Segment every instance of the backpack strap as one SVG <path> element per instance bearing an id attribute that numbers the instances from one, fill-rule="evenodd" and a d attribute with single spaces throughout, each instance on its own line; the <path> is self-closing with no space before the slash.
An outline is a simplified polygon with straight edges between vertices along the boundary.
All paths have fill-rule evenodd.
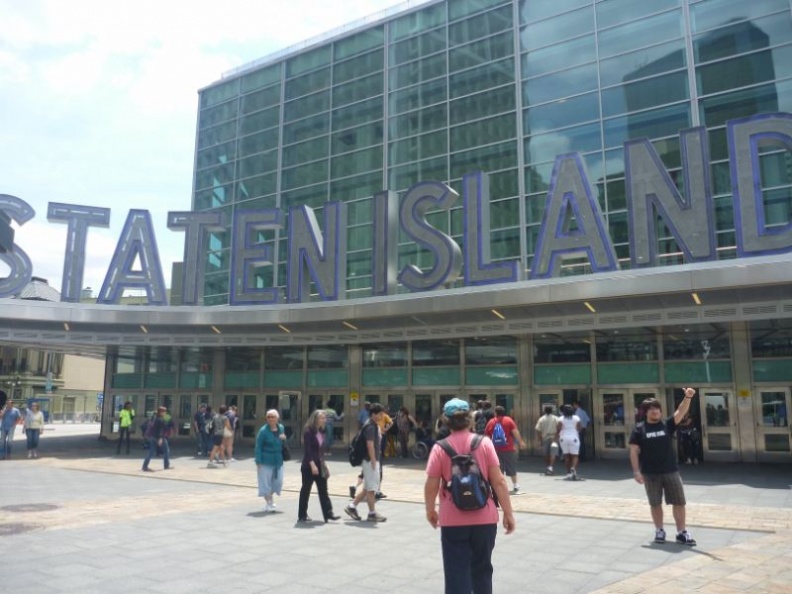
<path id="1" fill-rule="evenodd" d="M 472 440 L 471 441 L 471 450 L 470 448 L 471 453 L 476 449 L 478 448 L 483 439 L 483 435 L 479 434 L 475 434 Z"/>
<path id="2" fill-rule="evenodd" d="M 445 451 L 452 460 L 458 455 L 457 453 L 448 441 L 448 438 L 437 441 L 436 444 L 438 445 Z"/>

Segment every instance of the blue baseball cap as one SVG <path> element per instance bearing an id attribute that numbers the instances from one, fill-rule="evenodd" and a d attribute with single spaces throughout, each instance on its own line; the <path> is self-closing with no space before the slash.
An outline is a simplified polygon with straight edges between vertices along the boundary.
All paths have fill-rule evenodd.
<path id="1" fill-rule="evenodd" d="M 443 411 L 445 416 L 449 417 L 453 415 L 458 412 L 469 412 L 469 404 L 468 402 L 458 398 L 454 398 L 445 403 Z"/>

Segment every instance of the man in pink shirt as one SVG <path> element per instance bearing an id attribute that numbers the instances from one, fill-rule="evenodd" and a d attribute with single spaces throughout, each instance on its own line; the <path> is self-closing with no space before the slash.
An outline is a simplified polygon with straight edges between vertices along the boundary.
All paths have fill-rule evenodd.
<path id="1" fill-rule="evenodd" d="M 489 421 L 485 429 L 485 434 L 492 439 L 493 439 L 497 424 L 502 426 L 505 437 L 505 444 L 501 445 L 494 438 L 494 443 L 500 464 L 500 468 L 503 474 L 510 477 L 512 482 L 512 493 L 517 494 L 520 489 L 517 479 L 517 475 L 516 464 L 518 455 L 517 446 L 524 448 L 527 446 L 522 438 L 514 420 L 505 414 L 505 409 L 501 406 L 495 406 L 495 417 Z"/>
<path id="2" fill-rule="evenodd" d="M 484 507 L 473 510 L 462 510 L 456 506 L 446 486 L 452 478 L 452 461 L 447 452 L 436 444 L 430 454 L 427 465 L 427 477 L 424 491 L 427 520 L 433 528 L 441 527 L 441 538 L 446 594 L 472 593 L 477 594 L 491 594 L 493 569 L 491 561 L 499 517 L 497 508 L 492 497 L 488 498 Z M 444 412 L 451 434 L 446 438 L 448 443 L 458 455 L 470 454 L 474 437 L 482 440 L 472 454 L 483 478 L 491 485 L 503 512 L 503 526 L 507 535 L 515 530 L 515 521 L 510 502 L 507 482 L 500 470 L 499 462 L 492 442 L 470 432 L 471 419 L 468 402 L 455 398 L 445 403 Z M 439 495 L 439 511 L 435 506 Z"/>

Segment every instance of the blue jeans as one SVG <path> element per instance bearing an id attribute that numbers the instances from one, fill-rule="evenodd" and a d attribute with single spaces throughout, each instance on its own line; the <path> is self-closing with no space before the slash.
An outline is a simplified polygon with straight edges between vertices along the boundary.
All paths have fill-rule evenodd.
<path id="1" fill-rule="evenodd" d="M 445 527 L 441 528 L 441 537 L 445 582 L 445 594 L 492 594 L 492 581 L 493 569 L 491 558 L 495 543 L 497 524 Z"/>
<path id="2" fill-rule="evenodd" d="M 148 469 L 150 459 L 155 455 L 157 447 L 157 439 L 152 438 L 148 440 L 149 444 L 146 457 L 143 464 L 143 470 Z M 162 442 L 160 446 L 163 454 L 163 464 L 165 469 L 168 469 L 170 465 L 168 439 L 162 438 Z"/>
<path id="3" fill-rule="evenodd" d="M 34 450 L 38 448 L 40 433 L 40 429 L 26 429 L 27 445 L 27 450 Z"/>
<path id="4" fill-rule="evenodd" d="M 7 429 L 5 428 L 0 428 L 0 450 L 2 453 L 3 458 L 10 458 L 12 448 L 12 444 L 16 425 L 14 425 Z"/>

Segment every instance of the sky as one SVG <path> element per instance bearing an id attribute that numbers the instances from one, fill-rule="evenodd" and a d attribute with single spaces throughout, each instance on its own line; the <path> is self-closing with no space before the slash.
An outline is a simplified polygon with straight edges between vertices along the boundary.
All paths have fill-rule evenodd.
<path id="1" fill-rule="evenodd" d="M 3 0 L 0 6 L 0 192 L 21 198 L 35 210 L 35 217 L 23 225 L 14 224 L 15 243 L 27 253 L 33 264 L 33 275 L 47 279 L 52 287 L 61 290 L 67 225 L 46 221 L 47 205 L 52 202 L 112 208 L 109 229 L 89 228 L 83 286 L 99 292 L 130 208 L 150 211 L 166 283 L 170 287 L 171 264 L 182 260 L 184 234 L 167 229 L 167 211 L 190 211 L 198 90 L 220 79 L 222 74 L 247 63 L 400 4 L 399 0 L 226 0 L 222 2 L 171 0 Z M 9 267 L 0 260 L 0 277 L 8 275 Z"/>

